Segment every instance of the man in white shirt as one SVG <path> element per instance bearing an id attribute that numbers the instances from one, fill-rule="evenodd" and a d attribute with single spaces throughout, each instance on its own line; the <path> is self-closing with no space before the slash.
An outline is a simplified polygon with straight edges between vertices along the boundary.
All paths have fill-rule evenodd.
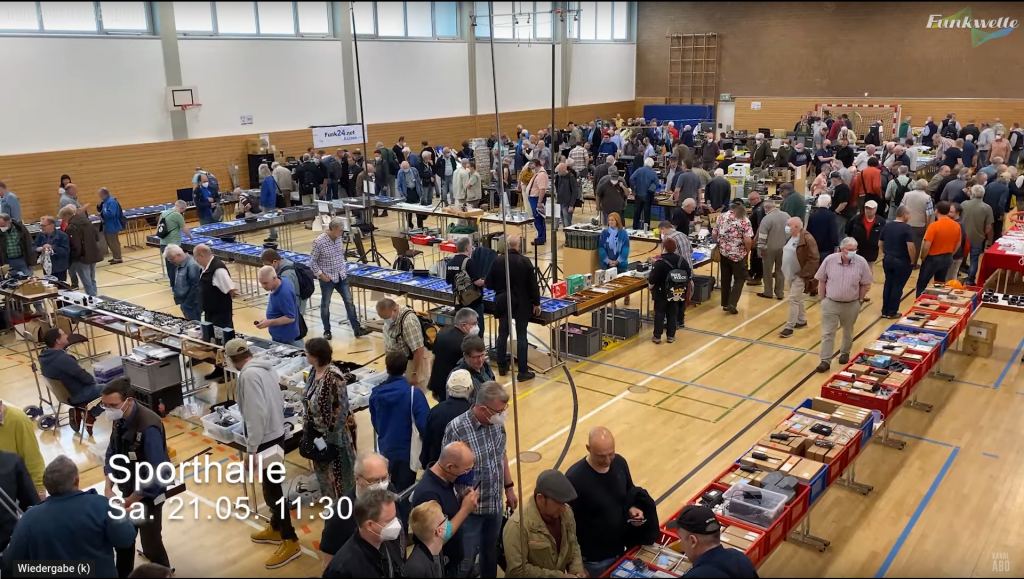
<path id="1" fill-rule="evenodd" d="M 978 151 L 978 168 L 988 165 L 987 161 L 992 142 L 996 139 L 996 131 L 991 127 L 989 123 L 983 122 L 981 125 L 982 129 L 977 143 Z"/>
<path id="2" fill-rule="evenodd" d="M 866 168 L 870 157 L 877 157 L 875 145 L 868 144 L 864 152 L 861 152 L 856 158 L 854 162 L 858 171 L 862 171 Z"/>
<path id="3" fill-rule="evenodd" d="M 199 304 L 203 313 L 205 321 L 210 322 L 213 326 L 223 328 L 234 328 L 232 300 L 238 293 L 234 282 L 231 278 L 226 266 L 221 260 L 213 255 L 209 247 L 204 244 L 198 244 L 193 250 L 193 259 L 202 267 L 202 271 L 199 282 Z M 218 365 L 212 372 L 203 377 L 208 380 L 223 379 L 223 367 Z"/>
<path id="4" fill-rule="evenodd" d="M 919 151 L 915 144 L 914 140 L 908 137 L 905 141 L 905 152 L 910 161 L 909 171 L 916 172 L 917 168 L 917 162 Z"/>
<path id="5" fill-rule="evenodd" d="M 928 181 L 922 179 L 915 182 L 914 190 L 906 193 L 900 205 L 908 209 L 907 222 L 910 226 L 913 234 L 913 241 L 918 254 L 912 267 L 917 268 L 917 261 L 920 257 L 920 249 L 928 226 L 934 218 L 934 209 L 932 197 L 927 191 Z"/>

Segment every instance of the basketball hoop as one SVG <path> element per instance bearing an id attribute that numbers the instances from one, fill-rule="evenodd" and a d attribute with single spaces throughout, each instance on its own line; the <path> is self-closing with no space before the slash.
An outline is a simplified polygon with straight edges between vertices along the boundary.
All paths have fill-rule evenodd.
<path id="1" fill-rule="evenodd" d="M 192 104 L 185 104 L 179 105 L 179 109 L 187 113 L 189 117 L 192 121 L 198 122 L 199 118 L 199 114 L 197 114 L 201 111 L 202 103 L 194 103 Z"/>

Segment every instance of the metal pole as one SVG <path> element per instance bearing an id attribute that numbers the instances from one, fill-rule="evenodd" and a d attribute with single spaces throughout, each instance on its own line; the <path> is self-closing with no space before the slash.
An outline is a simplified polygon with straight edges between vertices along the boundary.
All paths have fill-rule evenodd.
<path id="1" fill-rule="evenodd" d="M 356 75 L 358 96 L 359 104 L 360 122 L 363 132 L 364 144 L 369 145 L 363 105 L 363 97 L 361 89 L 361 75 L 360 64 L 356 26 L 354 16 L 354 3 L 349 3 L 350 17 L 352 28 L 352 35 L 355 55 Z"/>
<path id="2" fill-rule="evenodd" d="M 557 222 L 556 207 L 558 207 L 557 200 L 557 189 L 552 185 L 551 198 L 552 213 L 551 228 L 551 264 L 552 284 L 557 283 L 558 279 L 557 236 Z M 554 137 L 555 125 L 556 89 L 555 66 L 555 43 L 553 34 L 551 45 L 551 62 L 552 66 L 551 89 L 551 130 L 548 136 L 551 140 L 551 145 L 552 149 L 557 145 Z M 552 167 L 552 171 L 556 176 L 555 165 L 557 158 L 551 150 Z M 555 183 L 553 178 L 550 183 Z"/>

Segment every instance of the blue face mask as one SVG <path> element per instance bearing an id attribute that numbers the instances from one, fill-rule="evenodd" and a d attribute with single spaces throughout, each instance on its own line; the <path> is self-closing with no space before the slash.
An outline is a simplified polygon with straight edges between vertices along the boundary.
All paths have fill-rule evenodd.
<path id="1" fill-rule="evenodd" d="M 450 520 L 446 519 L 445 524 L 445 531 L 443 537 L 443 542 L 447 542 L 451 539 L 452 533 L 452 526 Z"/>
<path id="2" fill-rule="evenodd" d="M 848 259 L 852 260 L 857 254 L 857 252 L 855 251 L 846 251 L 846 255 Z"/>
<path id="3" fill-rule="evenodd" d="M 474 473 L 471 469 L 470 471 L 460 475 L 455 479 L 454 483 L 459 485 L 468 486 L 472 486 L 475 480 L 474 477 Z"/>
<path id="4" fill-rule="evenodd" d="M 784 229 L 786 235 L 791 235 L 791 227 L 787 225 Z"/>

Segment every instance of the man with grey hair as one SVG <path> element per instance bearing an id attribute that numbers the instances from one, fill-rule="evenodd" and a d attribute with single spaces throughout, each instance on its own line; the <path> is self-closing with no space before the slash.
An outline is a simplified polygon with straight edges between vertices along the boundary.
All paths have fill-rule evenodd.
<path id="1" fill-rule="evenodd" d="M 282 165 L 278 162 L 274 162 L 271 166 L 271 173 L 279 189 L 285 198 L 286 204 L 292 204 L 292 192 L 295 188 L 291 170 L 287 167 Z M 339 153 L 338 159 L 341 158 Z"/>
<path id="2" fill-rule="evenodd" d="M 181 245 L 182 239 L 182 233 L 186 234 L 191 241 L 192 235 L 182 214 L 188 209 L 188 204 L 182 200 L 177 200 L 173 207 L 162 212 L 158 219 L 157 234 L 160 238 L 161 256 L 165 247 L 170 244 Z M 175 266 L 165 259 L 165 264 L 170 287 L 174 287 Z M 73 286 L 75 279 L 72 275 Z M 161 229 L 165 232 L 161 235 Z"/>
<path id="3" fill-rule="evenodd" d="M 888 203 L 888 220 L 895 219 L 896 212 L 907 192 L 914 188 L 914 179 L 910 172 L 910 167 L 903 165 L 897 169 L 897 176 L 888 183 L 885 193 L 885 198 Z"/>
<path id="4" fill-rule="evenodd" d="M 473 478 L 479 486 L 478 506 L 464 523 L 465 535 L 465 554 L 459 576 L 468 576 L 473 561 L 480 555 L 479 577 L 497 577 L 497 547 L 502 525 L 502 516 L 506 505 L 513 510 L 517 509 L 519 501 L 515 490 L 506 452 L 507 437 L 504 425 L 507 416 L 510 396 L 505 388 L 495 382 L 488 382 L 483 386 L 470 410 L 455 418 L 446 428 L 443 446 L 460 440 L 469 445 L 476 458 L 473 470 Z"/>
<path id="5" fill-rule="evenodd" d="M 12 270 L 27 276 L 32 276 L 32 268 L 36 263 L 37 254 L 32 249 L 32 237 L 23 223 L 4 213 L 0 213 L 0 263 L 8 264 Z"/>
<path id="6" fill-rule="evenodd" d="M 866 260 L 857 253 L 858 242 L 851 237 L 846 237 L 840 243 L 840 251 L 827 256 L 823 259 L 815 277 L 819 283 L 819 292 L 821 296 L 822 326 L 821 360 L 817 368 L 818 373 L 828 372 L 833 352 L 837 329 L 842 328 L 843 334 L 839 352 L 839 364 L 845 366 L 849 361 L 853 338 L 853 331 L 863 301 L 873 282 L 873 274 Z"/>
<path id="7" fill-rule="evenodd" d="M 967 285 L 974 286 L 981 256 L 984 254 L 986 241 L 992 238 L 994 219 L 994 214 L 991 207 L 984 202 L 985 188 L 980 185 L 975 185 L 970 188 L 970 200 L 962 204 L 962 222 L 967 234 L 969 242 L 969 254 L 970 258 Z"/>
<path id="8" fill-rule="evenodd" d="M 204 244 L 197 244 L 193 250 L 193 255 L 196 262 L 202 269 L 199 281 L 198 299 L 206 321 L 212 323 L 215 327 L 228 328 L 234 328 L 233 319 L 233 305 L 232 298 L 238 294 L 235 284 L 231 277 L 227 267 L 220 258 L 215 257 L 209 247 Z M 212 379 L 220 376 L 216 373 L 207 379 Z"/>
<path id="9" fill-rule="evenodd" d="M 751 160 L 750 168 L 765 168 L 771 166 L 774 162 L 774 155 L 771 148 L 771 143 L 765 137 L 764 133 L 758 133 L 755 137 L 755 148 Z"/>
<path id="10" fill-rule="evenodd" d="M 95 276 L 95 265 L 103 259 L 98 243 L 99 235 L 94 224 L 90 220 L 83 210 L 79 210 L 76 214 L 69 219 L 65 230 L 68 236 L 70 248 L 70 268 L 80 280 L 85 292 L 91 296 L 97 295 L 97 290 Z M 26 230 L 21 236 L 22 241 L 21 246 L 26 254 L 30 241 Z M 7 242 L 0 242 L 4 246 L 9 250 L 7 255 L 1 254 L 6 262 L 12 248 L 9 236 Z M 0 232 L 7 225 L 0 220 Z M 34 256 L 29 256 L 33 258 L 28 265 L 32 265 Z"/>
<path id="11" fill-rule="evenodd" d="M 947 183 L 941 192 L 939 200 L 953 203 L 957 198 L 963 194 L 967 182 L 971 176 L 971 170 L 967 167 L 961 167 L 956 178 Z"/>
<path id="12" fill-rule="evenodd" d="M 483 290 L 486 274 L 478 261 L 471 258 L 473 250 L 472 240 L 469 235 L 456 239 L 456 255 L 448 260 L 445 276 L 446 281 L 453 289 L 455 307 L 464 307 L 469 308 L 476 312 L 479 324 L 478 333 L 482 338 L 484 332 L 483 321 L 484 316 L 483 301 Z M 466 287 L 460 291 L 460 281 L 464 284 L 468 281 L 473 287 Z M 464 272 L 465 276 L 459 276 Z M 469 299 L 476 295 L 475 299 Z M 465 303 L 468 299 L 470 303 Z"/>
<path id="13" fill-rule="evenodd" d="M 300 331 L 298 321 L 298 313 L 296 291 L 289 280 L 279 278 L 276 272 L 272 266 L 263 266 L 258 270 L 257 277 L 260 284 L 266 292 L 270 292 L 265 317 L 256 322 L 256 328 L 267 329 L 273 341 L 284 344 L 289 344 L 301 348 L 305 344 L 299 337 Z"/>
<path id="14" fill-rule="evenodd" d="M 562 225 L 564 227 L 572 225 L 572 219 L 577 201 L 582 199 L 579 182 L 575 176 L 569 172 L 571 158 L 569 161 L 557 164 L 554 180 L 555 197 L 560 210 Z"/>
<path id="15" fill-rule="evenodd" d="M 5 183 L 0 180 L 0 213 L 4 213 L 10 215 L 14 220 L 22 221 L 22 210 L 20 202 L 18 198 L 13 192 L 9 191 Z"/>
<path id="16" fill-rule="evenodd" d="M 324 332 L 323 337 L 328 340 L 332 339 L 331 329 L 330 308 L 332 292 L 337 291 L 342 297 L 349 322 L 354 334 L 358 338 L 370 333 L 360 325 L 347 278 L 347 267 L 343 236 L 343 219 L 336 217 L 331 220 L 327 231 L 323 232 L 312 244 L 309 265 L 319 282 L 321 296 L 320 311 Z"/>
<path id="17" fill-rule="evenodd" d="M 59 200 L 58 211 L 68 205 L 73 205 L 77 209 L 87 208 L 88 204 L 83 205 L 78 198 L 77 185 L 70 183 L 65 186 Z"/>
<path id="18" fill-rule="evenodd" d="M 479 315 L 476 311 L 468 307 L 463 307 L 456 312 L 452 325 L 444 328 L 438 333 L 434 343 L 433 352 L 433 361 L 429 380 L 427 388 L 438 402 L 444 401 L 446 397 L 446 390 L 445 386 L 449 375 L 463 358 L 462 345 L 464 339 L 471 334 L 476 334 L 478 326 Z"/>
<path id="19" fill-rule="evenodd" d="M 760 223 L 757 236 L 757 251 L 763 262 L 763 290 L 756 295 L 763 298 L 770 299 L 774 296 L 778 301 L 784 299 L 784 284 L 785 274 L 783 270 L 783 251 L 791 237 L 786 231 L 788 222 L 791 216 L 782 209 L 777 209 L 775 203 L 772 199 L 764 200 L 765 216 Z"/>
<path id="20" fill-rule="evenodd" d="M 122 250 L 119 237 L 119 233 L 125 228 L 126 222 L 122 209 L 119 203 L 110 193 L 106 187 L 101 187 L 98 191 L 100 202 L 97 209 L 102 219 L 103 231 L 107 246 L 113 255 L 109 263 L 114 264 L 122 263 Z"/>
<path id="21" fill-rule="evenodd" d="M 597 166 L 594 172 L 594 177 L 593 181 L 595 188 L 602 178 L 608 175 L 609 169 L 615 166 L 615 155 L 607 155 L 605 158 L 605 162 Z"/>
<path id="22" fill-rule="evenodd" d="M 388 490 L 372 489 L 358 497 L 352 510 L 357 530 L 334 556 L 323 575 L 326 578 L 357 577 L 401 577 L 405 558 L 404 530 L 397 511 L 397 496 Z"/>
<path id="23" fill-rule="evenodd" d="M 186 319 L 196 321 L 202 321 L 202 310 L 199 300 L 199 281 L 202 273 L 202 269 L 191 256 L 186 253 L 177 245 L 171 244 L 164 249 L 164 258 L 176 266 L 175 285 L 172 289 L 175 304 L 179 305 Z"/>
<path id="24" fill-rule="evenodd" d="M 39 254 L 37 260 L 40 264 L 44 262 L 44 254 L 48 253 L 51 267 L 50 274 L 60 281 L 66 281 L 69 264 L 70 245 L 67 235 L 59 229 L 56 220 L 53 216 L 43 216 L 40 220 L 41 232 L 36 235 L 33 241 L 33 248 L 35 253 Z"/>
<path id="25" fill-rule="evenodd" d="M 388 460 L 377 452 L 364 452 L 356 457 L 354 464 L 355 485 L 346 492 L 339 500 L 348 499 L 354 507 L 360 497 L 373 490 L 384 490 L 394 493 L 398 492 L 389 479 Z M 349 510 L 335 508 L 333 517 L 324 520 L 324 527 L 319 547 L 323 561 L 322 566 L 325 571 L 332 559 L 356 532 L 356 521 Z"/>
<path id="26" fill-rule="evenodd" d="M 97 577 L 115 577 L 119 574 L 115 564 L 114 551 L 134 547 L 136 539 L 136 529 L 129 517 L 118 515 L 111 507 L 110 501 L 93 490 L 80 491 L 79 471 L 73 460 L 64 455 L 58 455 L 45 469 L 42 479 L 50 498 L 30 509 L 23 505 L 24 514 L 15 527 L 5 554 L 5 561 L 53 560 L 58 561 L 86 560 L 92 563 L 90 571 Z"/>
<path id="27" fill-rule="evenodd" d="M 385 297 L 376 303 L 376 312 L 383 321 L 384 348 L 386 353 L 401 352 L 407 356 L 407 364 L 405 376 L 411 385 L 423 388 L 427 385 L 424 380 L 426 349 L 422 328 L 415 310 L 407 305 L 403 307 L 393 300 Z"/>
<path id="28" fill-rule="evenodd" d="M 785 224 L 789 237 L 783 249 L 782 270 L 786 279 L 790 284 L 789 308 L 786 324 L 779 336 L 783 338 L 791 337 L 795 329 L 803 328 L 807 326 L 804 298 L 807 286 L 815 286 L 814 277 L 819 265 L 819 252 L 814 237 L 804 229 L 802 220 L 798 217 L 790 217 Z"/>
<path id="29" fill-rule="evenodd" d="M 468 370 L 454 370 L 447 375 L 445 379 L 441 381 L 445 397 L 430 409 L 424 430 L 421 434 L 422 442 L 420 461 L 422 465 L 428 465 L 437 460 L 442 448 L 442 444 L 447 426 L 450 422 L 470 409 L 476 392 L 471 374 Z"/>

